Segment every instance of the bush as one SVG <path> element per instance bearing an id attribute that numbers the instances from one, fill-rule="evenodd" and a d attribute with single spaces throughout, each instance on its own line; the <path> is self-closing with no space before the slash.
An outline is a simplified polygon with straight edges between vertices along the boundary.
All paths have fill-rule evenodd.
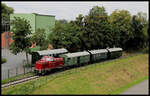
<path id="1" fill-rule="evenodd" d="M 23 67 L 28 68 L 32 67 L 32 64 L 27 64 L 23 65 Z"/>
<path id="2" fill-rule="evenodd" d="M 5 63 L 6 62 L 7 62 L 6 58 L 2 58 L 2 63 L 1 64 Z"/>
<path id="3" fill-rule="evenodd" d="M 142 52 L 145 53 L 149 53 L 149 48 L 147 47 L 143 49 Z"/>

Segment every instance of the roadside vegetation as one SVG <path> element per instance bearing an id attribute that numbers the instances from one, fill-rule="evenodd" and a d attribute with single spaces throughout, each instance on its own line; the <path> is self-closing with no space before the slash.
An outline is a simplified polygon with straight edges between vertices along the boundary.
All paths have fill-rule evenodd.
<path id="1" fill-rule="evenodd" d="M 130 56 L 126 58 L 123 58 L 110 61 L 93 64 L 86 66 L 73 69 L 58 73 L 59 74 L 54 75 L 50 75 L 42 77 L 37 80 L 29 81 L 29 82 L 18 85 L 15 86 L 2 89 L 2 94 L 118 94 L 128 88 L 140 81 L 144 80 L 148 78 L 148 54 L 138 54 L 135 56 Z"/>

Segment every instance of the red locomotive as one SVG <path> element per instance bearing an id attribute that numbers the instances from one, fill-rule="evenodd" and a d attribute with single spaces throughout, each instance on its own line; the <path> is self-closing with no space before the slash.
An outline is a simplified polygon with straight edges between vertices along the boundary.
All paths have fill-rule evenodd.
<path id="1" fill-rule="evenodd" d="M 62 68 L 64 63 L 64 59 L 60 57 L 58 58 L 53 57 L 49 56 L 43 56 L 40 60 L 36 61 L 35 68 L 35 73 L 44 75 L 44 74 L 52 69 L 58 68 Z"/>

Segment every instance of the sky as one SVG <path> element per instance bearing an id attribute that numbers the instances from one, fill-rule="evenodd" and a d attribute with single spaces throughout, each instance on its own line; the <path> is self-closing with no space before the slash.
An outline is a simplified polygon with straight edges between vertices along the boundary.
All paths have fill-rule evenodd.
<path id="1" fill-rule="evenodd" d="M 36 1 L 28 2 L 26 1 L 22 2 L 18 1 L 10 2 L 11 1 L 4 2 L 4 1 L 1 3 L 5 3 L 7 6 L 12 7 L 15 9 L 14 13 L 35 13 L 49 15 L 55 15 L 55 17 L 57 20 L 60 19 L 65 19 L 69 21 L 71 20 L 75 20 L 76 17 L 80 14 L 84 15 L 84 16 L 88 14 L 89 10 L 94 6 L 104 6 L 109 16 L 115 9 L 123 10 L 121 9 L 127 10 L 129 11 L 131 15 L 135 15 L 139 12 L 142 12 L 147 13 L 147 19 L 149 16 L 149 6 L 148 1 L 136 1 L 128 2 L 130 1 L 123 2 L 113 1 L 109 2 L 103 1 L 89 1 L 83 2 L 80 1 L 76 2 L 71 1 L 55 2 L 57 1 L 50 2 L 46 1 L 42 2 L 34 2 Z"/>

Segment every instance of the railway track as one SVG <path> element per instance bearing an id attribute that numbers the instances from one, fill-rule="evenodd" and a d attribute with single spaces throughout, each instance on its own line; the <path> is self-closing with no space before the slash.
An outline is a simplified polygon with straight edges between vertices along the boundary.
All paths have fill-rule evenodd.
<path id="1" fill-rule="evenodd" d="M 8 82 L 8 83 L 2 85 L 1 88 L 4 88 L 10 86 L 15 85 L 26 82 L 32 80 L 40 78 L 42 76 L 34 76 L 36 75 L 28 77 L 22 79 L 16 80 L 12 82 Z M 143 54 L 141 53 L 137 53 L 135 54 L 130 55 L 126 56 L 123 56 L 115 59 L 107 60 L 102 61 L 102 62 L 106 62 L 118 59 L 130 57 L 128 56 L 134 56 L 139 54 Z M 51 72 L 53 73 L 49 75 L 55 75 L 59 73 L 60 72 L 62 72 L 62 70 L 61 70 L 57 72 Z M 67 69 L 65 70 L 68 70 L 68 67 Z M 69 69 L 73 69 L 71 68 L 69 68 Z M 84 66 L 79 66 L 82 67 Z M 100 61 L 99 63 L 101 63 Z M 63 71 L 65 71 L 64 69 Z"/>
<path id="2" fill-rule="evenodd" d="M 11 82 L 7 83 L 2 85 L 1 88 L 3 88 L 14 85 L 22 83 L 27 81 L 36 79 L 40 77 L 41 76 L 31 76 L 26 78 L 25 78 Z"/>

